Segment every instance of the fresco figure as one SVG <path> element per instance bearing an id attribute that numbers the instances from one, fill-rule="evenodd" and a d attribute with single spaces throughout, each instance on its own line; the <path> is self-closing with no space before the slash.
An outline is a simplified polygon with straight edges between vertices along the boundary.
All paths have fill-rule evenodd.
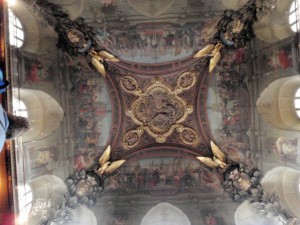
<path id="1" fill-rule="evenodd" d="M 223 193 L 223 189 L 221 183 L 221 179 L 219 175 L 215 172 L 211 172 L 206 170 L 202 170 L 204 171 L 201 174 L 201 185 L 202 183 L 203 187 L 208 188 L 216 192 Z"/>
<path id="2" fill-rule="evenodd" d="M 126 164 L 121 172 L 110 181 L 107 181 L 107 187 L 110 186 L 109 191 L 106 187 L 106 190 L 112 193 L 117 190 L 117 193 L 132 194 L 136 193 L 143 194 L 149 194 L 154 193 L 159 195 L 165 193 L 166 190 L 175 195 L 180 193 L 193 192 L 206 192 L 204 193 L 214 192 L 223 193 L 222 184 L 222 177 L 203 168 L 196 161 L 188 159 L 181 159 L 181 165 L 177 164 L 178 160 L 172 161 L 177 158 L 167 157 L 163 159 L 159 158 L 142 159 L 133 167 L 126 167 Z"/>
<path id="3" fill-rule="evenodd" d="M 284 69 L 288 68 L 292 66 L 292 57 L 290 53 L 287 49 L 282 49 L 278 51 L 271 55 L 268 60 L 268 65 L 271 66 L 272 69 Z"/>
<path id="4" fill-rule="evenodd" d="M 30 64 L 30 68 L 26 75 L 27 79 L 32 82 L 35 83 L 45 81 L 49 75 L 48 70 L 48 68 L 40 64 L 35 64 L 34 62 L 31 66 Z"/>
<path id="5" fill-rule="evenodd" d="M 209 213 L 208 213 L 206 217 L 205 218 L 205 225 L 217 225 L 217 219 Z"/>
<path id="6" fill-rule="evenodd" d="M 283 137 L 279 137 L 276 142 L 275 145 L 276 146 L 275 151 L 276 154 L 279 159 L 296 160 L 298 155 L 298 141 L 297 139 L 293 140 Z"/>
<path id="7" fill-rule="evenodd" d="M 38 150 L 34 152 L 33 153 L 30 157 L 32 162 L 32 167 L 39 167 L 44 165 L 46 166 L 52 159 L 53 161 L 54 155 L 55 157 L 54 153 L 49 150 Z"/>
<path id="8" fill-rule="evenodd" d="M 74 160 L 73 169 L 78 171 L 81 170 L 85 169 L 86 170 L 91 168 L 95 163 L 95 159 L 99 156 L 100 156 L 100 152 L 98 148 L 89 148 L 77 147 L 75 150 L 75 156 Z"/>

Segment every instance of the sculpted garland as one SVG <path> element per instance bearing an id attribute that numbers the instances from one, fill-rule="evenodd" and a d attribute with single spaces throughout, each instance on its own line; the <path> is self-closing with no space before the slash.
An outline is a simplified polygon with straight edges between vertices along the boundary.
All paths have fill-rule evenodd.
<path id="1" fill-rule="evenodd" d="M 224 178 L 223 189 L 236 201 L 240 202 L 248 199 L 253 207 L 263 215 L 273 215 L 274 219 L 281 218 L 282 224 L 287 224 L 291 225 L 297 223 L 297 219 L 294 219 L 292 214 L 283 210 L 278 202 L 277 196 L 269 196 L 265 193 L 260 184 L 262 174 L 260 171 L 242 163 L 235 162 L 226 157 L 216 144 L 211 142 L 212 157 L 197 157 L 200 162 L 222 174 Z M 106 63 L 119 61 L 115 56 L 105 50 L 102 46 L 98 46 L 94 40 L 95 34 L 93 28 L 86 24 L 82 18 L 71 20 L 68 14 L 63 11 L 60 6 L 50 3 L 45 0 L 37 0 L 34 4 L 36 11 L 53 27 L 59 36 L 58 47 L 72 55 L 82 54 L 86 59 L 92 63 L 97 71 L 104 77 L 106 76 Z M 253 30 L 253 24 L 269 10 L 273 3 L 272 0 L 249 0 L 247 4 L 238 11 L 226 10 L 218 25 L 218 30 L 212 42 L 207 44 L 207 46 L 197 52 L 194 57 L 209 61 L 208 71 L 212 72 L 222 56 L 222 52 L 237 48 L 244 46 L 250 39 L 254 37 Z M 51 209 L 40 224 L 51 224 L 52 222 L 62 224 L 71 220 L 72 210 L 81 205 L 85 205 L 89 207 L 93 206 L 101 195 L 104 187 L 104 178 L 120 167 L 126 161 L 121 159 L 114 162 L 110 162 L 110 157 L 111 149 L 109 145 L 99 160 L 99 164 L 95 166 L 94 171 L 77 171 L 65 181 L 68 188 L 68 192 L 65 198 L 64 204 L 58 209 Z M 136 118 L 136 123 L 140 123 L 140 129 L 125 134 L 123 138 L 123 145 L 125 146 L 131 143 L 125 138 L 133 132 L 137 139 L 132 145 L 138 141 L 140 134 L 144 129 L 155 137 L 159 143 L 164 141 L 156 134 L 167 127 L 152 126 L 152 130 L 148 127 L 152 124 L 144 123 L 144 119 L 132 114 L 133 112 L 128 112 L 128 115 Z M 140 94 L 144 93 L 132 79 L 128 77 L 124 77 L 121 83 L 123 89 L 134 94 Z M 158 84 L 153 84 L 153 87 L 160 89 L 164 92 L 166 88 L 160 85 L 158 80 Z M 136 101 L 137 107 L 142 107 L 144 99 L 142 98 Z M 182 102 L 175 95 L 174 101 Z"/>

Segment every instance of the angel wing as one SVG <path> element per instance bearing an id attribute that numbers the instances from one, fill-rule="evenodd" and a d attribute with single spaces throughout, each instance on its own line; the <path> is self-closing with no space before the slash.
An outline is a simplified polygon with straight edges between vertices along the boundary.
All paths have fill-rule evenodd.
<path id="1" fill-rule="evenodd" d="M 196 158 L 206 165 L 212 168 L 216 168 L 220 166 L 214 161 L 210 158 L 206 157 L 196 157 Z"/>
<path id="2" fill-rule="evenodd" d="M 92 63 L 99 72 L 101 75 L 105 77 L 106 75 L 106 71 L 104 66 L 103 63 L 100 62 L 96 57 L 92 57 L 91 63 L 92 61 Z"/>
<path id="3" fill-rule="evenodd" d="M 212 71 L 215 67 L 221 58 L 221 54 L 219 50 L 218 52 L 216 52 L 212 58 L 210 60 L 209 68 L 209 72 L 213 72 Z"/>
<path id="4" fill-rule="evenodd" d="M 115 56 L 111 54 L 106 51 L 102 50 L 103 51 L 98 52 L 99 55 L 103 57 L 108 61 L 119 62 L 119 59 L 115 57 Z"/>
<path id="5" fill-rule="evenodd" d="M 218 146 L 212 141 L 209 143 L 211 144 L 211 148 L 213 153 L 217 158 L 223 162 L 225 162 L 226 158 L 225 156 Z"/>
<path id="6" fill-rule="evenodd" d="M 196 58 L 200 58 L 205 56 L 212 51 L 215 46 L 214 44 L 209 44 L 202 49 L 197 52 L 193 57 Z"/>
<path id="7" fill-rule="evenodd" d="M 100 158 L 99 159 L 99 164 L 102 166 L 108 161 L 110 157 L 111 148 L 110 144 L 102 154 Z"/>
<path id="8" fill-rule="evenodd" d="M 107 169 L 106 168 L 105 174 L 110 174 L 112 173 L 117 169 L 124 163 L 127 161 L 125 160 L 118 160 L 113 162 L 112 163 Z"/>

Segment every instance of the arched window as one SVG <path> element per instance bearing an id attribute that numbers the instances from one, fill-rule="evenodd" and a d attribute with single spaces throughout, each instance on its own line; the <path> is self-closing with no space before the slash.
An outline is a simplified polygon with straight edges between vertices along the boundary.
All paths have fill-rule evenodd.
<path id="1" fill-rule="evenodd" d="M 21 100 L 14 98 L 13 99 L 13 114 L 17 116 L 21 116 L 23 117 L 28 118 L 28 113 L 27 108 L 24 102 Z"/>
<path id="2" fill-rule="evenodd" d="M 176 225 L 189 225 L 191 224 L 188 218 L 180 209 L 175 206 L 171 204 L 166 202 L 162 202 L 150 209 L 143 218 L 141 224 L 142 225 L 171 225 L 169 224 Z"/>
<path id="3" fill-rule="evenodd" d="M 292 3 L 292 4 L 289 11 L 289 23 L 291 28 L 293 32 L 297 32 L 297 31 L 299 28 L 300 23 L 299 16 L 299 5 L 300 1 L 298 0 L 294 0 Z"/>
<path id="4" fill-rule="evenodd" d="M 261 184 L 265 192 L 269 196 L 277 196 L 279 200 L 284 207 L 295 215 L 300 215 L 300 205 L 299 184 L 300 174 L 299 170 L 294 169 L 287 167 L 279 166 L 281 167 L 276 167 L 270 170 L 265 174 L 263 179 L 261 180 Z M 288 222 L 284 224 L 289 224 Z"/>
<path id="5" fill-rule="evenodd" d="M 263 120 L 268 123 L 279 129 L 299 131 L 300 129 L 300 78 L 299 74 L 294 76 L 288 77 L 278 79 L 269 84 L 262 92 L 256 102 L 257 111 Z"/>
<path id="6" fill-rule="evenodd" d="M 294 36 L 299 29 L 299 4 L 300 0 L 276 0 L 269 11 L 264 14 L 254 25 L 254 32 L 257 37 L 262 40 L 266 42 L 273 43 Z"/>
<path id="7" fill-rule="evenodd" d="M 23 224 L 26 223 L 27 220 L 32 206 L 33 196 L 32 191 L 30 186 L 26 184 L 26 185 L 18 187 L 18 191 L 19 209 L 20 213 L 18 218 L 18 222 L 19 224 Z"/>
<path id="8" fill-rule="evenodd" d="M 294 102 L 295 109 L 298 116 L 300 119 L 300 87 L 296 92 Z"/>
<path id="9" fill-rule="evenodd" d="M 60 126 L 64 116 L 64 112 L 62 108 L 58 102 L 51 96 L 43 91 L 37 90 L 19 88 L 18 90 L 12 90 L 15 91 L 14 95 L 15 101 L 13 101 L 13 106 L 14 114 L 17 115 L 26 117 L 26 114 L 28 114 L 28 118 L 30 129 L 22 135 L 22 139 L 23 143 L 40 139 L 44 138 L 49 135 L 53 132 Z"/>
<path id="10" fill-rule="evenodd" d="M 9 9 L 8 11 L 9 19 L 9 26 L 10 44 L 19 48 L 20 47 L 23 45 L 24 39 L 24 34 L 22 24 L 21 24 L 19 19 L 15 16 L 13 12 Z"/>

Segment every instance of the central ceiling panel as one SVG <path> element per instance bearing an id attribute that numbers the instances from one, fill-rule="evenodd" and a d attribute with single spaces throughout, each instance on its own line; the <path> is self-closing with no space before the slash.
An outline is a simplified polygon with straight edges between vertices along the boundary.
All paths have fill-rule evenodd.
<path id="1" fill-rule="evenodd" d="M 114 158 L 126 157 L 130 158 L 135 156 L 139 152 L 143 154 L 143 157 L 150 152 L 157 150 L 163 155 L 178 156 L 178 151 L 185 152 L 190 157 L 201 154 L 208 154 L 208 148 L 206 147 L 210 139 L 210 132 L 205 107 L 209 80 L 206 74 L 206 61 L 196 62 L 190 59 L 191 63 L 188 69 L 182 69 L 181 73 L 175 67 L 172 73 L 164 73 L 164 68 L 160 71 L 156 69 L 156 74 L 148 75 L 140 74 L 131 72 L 120 67 L 118 68 L 119 63 L 108 65 L 109 78 L 112 100 L 115 103 L 112 111 L 114 115 L 113 127 L 113 131 L 111 135 L 111 142 L 114 150 L 112 154 Z M 170 63 L 165 63 L 161 68 L 169 67 Z M 149 156 L 153 156 L 152 152 Z"/>

